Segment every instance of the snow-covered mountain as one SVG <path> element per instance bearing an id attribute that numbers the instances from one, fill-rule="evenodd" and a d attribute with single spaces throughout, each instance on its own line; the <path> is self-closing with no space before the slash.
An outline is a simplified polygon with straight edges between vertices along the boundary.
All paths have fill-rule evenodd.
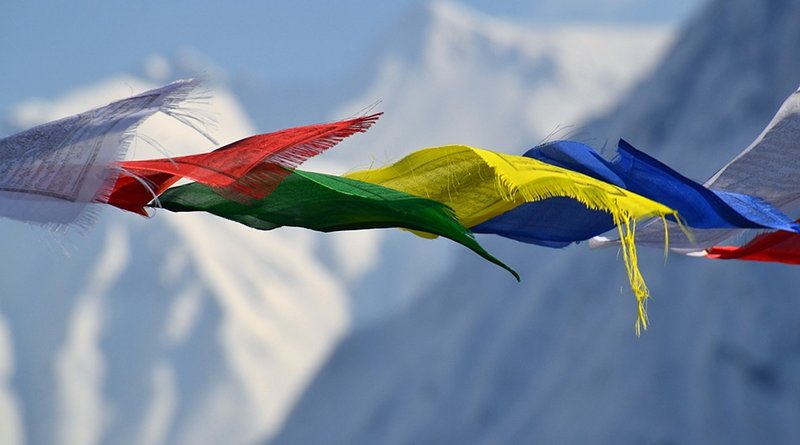
<path id="1" fill-rule="evenodd" d="M 376 321 L 450 268 L 457 257 L 474 255 L 445 240 L 425 240 L 397 230 L 323 235 L 289 229 L 263 233 L 201 215 L 160 212 L 150 220 L 107 208 L 89 233 L 67 239 L 11 221 L 2 221 L 4 252 L 0 265 L 0 443 L 130 443 L 153 444 L 252 443 L 264 440 L 277 430 L 306 383 L 353 318 Z M 307 167 L 334 172 L 389 161 L 419 147 L 459 142 L 518 153 L 560 127 L 567 127 L 609 106 L 654 59 L 670 37 L 665 30 L 524 26 L 502 22 L 440 1 L 411 11 L 374 49 L 373 57 L 320 102 L 311 89 L 258 101 L 252 85 L 212 83 L 213 100 L 208 108 L 218 124 L 212 132 L 222 144 L 252 133 L 350 115 L 379 100 L 386 117 L 367 134 L 354 136 Z M 21 103 L 3 123 L 18 129 L 75 112 L 144 90 L 154 85 L 136 76 L 119 76 L 57 98 Z M 175 155 L 209 149 L 211 144 L 166 117 L 156 116 L 140 129 Z M 152 59 L 145 72 L 153 80 L 194 71 L 202 56 L 184 54 L 172 59 Z M 504 270 L 482 263 L 475 274 L 514 283 Z M 143 142 L 132 146 L 136 158 L 159 155 Z M 294 120 L 275 117 L 287 109 Z M 215 69 L 202 70 L 214 78 Z"/>
<path id="2" fill-rule="evenodd" d="M 303 397 L 274 443 L 587 443 L 598 444 L 655 443 L 796 443 L 800 430 L 800 307 L 797 301 L 798 273 L 793 266 L 704 260 L 671 255 L 665 264 L 662 251 L 640 251 L 640 263 L 653 295 L 650 310 L 652 328 L 639 339 L 633 333 L 634 301 L 626 282 L 622 261 L 611 249 L 592 251 L 583 246 L 554 250 L 481 237 L 490 250 L 517 269 L 524 278 L 521 285 L 488 271 L 471 257 L 464 257 L 402 312 L 344 339 Z M 800 2 L 793 0 L 719 0 L 711 2 L 686 28 L 651 76 L 624 98 L 608 116 L 587 126 L 594 137 L 613 142 L 618 134 L 702 181 L 754 139 L 783 101 L 800 84 L 800 62 L 795 53 L 800 44 Z"/>
<path id="3" fill-rule="evenodd" d="M 800 85 L 800 59 L 796 55 L 795 46 L 800 38 L 800 29 L 796 24 L 800 2 L 792 0 L 770 1 L 738 1 L 710 6 L 690 24 L 658 68 L 657 74 L 638 85 L 627 100 L 623 101 L 604 118 L 590 125 L 587 130 L 594 132 L 604 131 L 611 142 L 620 136 L 678 166 L 689 175 L 704 180 L 735 155 L 760 132 L 780 105 Z M 703 152 L 703 162 L 698 162 L 694 155 Z"/>

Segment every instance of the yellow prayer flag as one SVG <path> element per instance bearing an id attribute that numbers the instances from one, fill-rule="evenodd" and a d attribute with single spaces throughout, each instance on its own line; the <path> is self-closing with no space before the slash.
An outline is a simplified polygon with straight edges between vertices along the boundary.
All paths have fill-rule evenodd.
<path id="1" fill-rule="evenodd" d="M 625 263 L 631 286 L 638 302 L 637 332 L 647 327 L 646 300 L 649 292 L 638 268 L 634 240 L 636 220 L 657 216 L 663 218 L 669 215 L 678 216 L 676 211 L 659 203 L 619 187 L 574 171 L 555 166 L 532 158 L 499 153 L 461 145 L 450 145 L 419 150 L 386 167 L 354 172 L 344 175 L 350 178 L 373 183 L 444 203 L 454 210 L 459 221 L 466 227 L 472 227 L 524 203 L 559 196 L 573 198 L 590 208 L 610 213 L 619 231 Z"/>

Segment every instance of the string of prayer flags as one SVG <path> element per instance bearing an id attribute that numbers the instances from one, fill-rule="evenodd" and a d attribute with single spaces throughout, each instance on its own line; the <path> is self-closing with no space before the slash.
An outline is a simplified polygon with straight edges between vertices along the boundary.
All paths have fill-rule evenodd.
<path id="1" fill-rule="evenodd" d="M 417 150 L 391 165 L 338 176 L 297 170 L 298 166 L 350 136 L 368 130 L 382 113 L 334 122 L 297 127 L 248 137 L 207 153 L 157 159 L 122 161 L 138 124 L 160 111 L 205 134 L 202 121 L 184 108 L 196 98 L 197 81 L 180 81 L 80 114 L 35 127 L 0 140 L 0 215 L 57 229 L 91 223 L 90 203 L 106 203 L 147 217 L 149 208 L 160 207 L 173 212 L 206 212 L 263 231 L 290 225 L 323 232 L 398 227 L 428 238 L 442 236 L 460 244 L 519 278 L 515 271 L 485 250 L 475 239 L 472 232 L 498 235 L 523 242 L 557 248 L 588 239 L 591 246 L 620 245 L 631 288 L 637 301 L 636 333 L 648 326 L 646 303 L 649 292 L 637 264 L 636 242 L 719 259 L 735 259 L 800 264 L 800 224 L 785 214 L 800 204 L 800 89 L 788 98 L 768 126 L 752 144 L 704 184 L 693 181 L 620 139 L 614 159 L 606 160 L 591 147 L 574 141 L 553 141 L 538 146 L 518 157 L 459 144 Z M 717 245 L 738 232 L 771 229 L 742 246 Z M 615 241 L 598 236 L 616 227 L 619 239 Z M 176 187 L 180 180 L 194 181 Z"/>

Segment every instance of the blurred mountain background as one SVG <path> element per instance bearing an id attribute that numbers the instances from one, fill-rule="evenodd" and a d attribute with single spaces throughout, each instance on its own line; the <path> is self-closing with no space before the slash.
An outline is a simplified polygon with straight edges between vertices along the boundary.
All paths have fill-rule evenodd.
<path id="1" fill-rule="evenodd" d="M 654 297 L 650 307 L 653 327 L 639 339 L 632 334 L 632 300 L 624 288 L 624 272 L 614 252 L 573 247 L 560 251 L 521 248 L 516 243 L 480 238 L 523 275 L 523 285 L 484 272 L 473 258 L 463 257 L 407 307 L 381 323 L 354 333 L 341 342 L 296 407 L 275 443 L 591 443 L 595 444 L 760 443 L 793 443 L 800 432 L 796 420 L 800 415 L 800 308 L 794 299 L 799 277 L 792 266 L 710 261 L 671 255 L 665 263 L 662 252 L 642 251 L 640 261 Z M 586 124 L 582 132 L 614 143 L 619 135 L 691 176 L 703 181 L 749 144 L 769 121 L 782 102 L 800 84 L 800 62 L 795 53 L 800 44 L 800 1 L 711 1 L 684 28 L 658 65 L 608 112 Z"/>
<path id="2" fill-rule="evenodd" d="M 790 291 L 795 283 L 791 267 L 707 261 L 643 251 L 642 268 L 655 299 L 650 306 L 654 327 L 639 340 L 633 334 L 633 304 L 621 260 L 613 250 L 590 251 L 583 245 L 556 251 L 485 237 L 479 240 L 523 274 L 522 284 L 453 243 L 387 230 L 323 235 L 289 228 L 263 233 L 200 215 L 157 214 L 150 221 L 108 208 L 88 234 L 66 238 L 12 221 L 0 221 L 6 253 L 0 263 L 0 443 L 315 443 L 500 442 L 629 443 L 786 442 L 798 433 L 798 338 Z M 0 53 L 15 66 L 0 89 L 1 135 L 116 99 L 177 78 L 201 75 L 208 79 L 216 138 L 223 144 L 253 133 L 354 115 L 370 107 L 387 112 L 379 124 L 306 164 L 305 168 L 336 173 L 389 162 L 417 148 L 448 143 L 464 143 L 518 154 L 543 140 L 570 137 L 601 147 L 621 136 L 698 180 L 710 175 L 751 141 L 798 82 L 799 2 L 738 0 L 698 6 L 695 2 L 570 1 L 508 2 L 395 2 L 386 7 L 350 0 L 316 8 L 228 5 L 195 12 L 171 3 L 156 13 L 143 6 L 96 6 L 92 13 L 78 15 L 62 5 L 34 13 L 19 5 L 0 6 Z M 166 118 L 156 117 L 141 129 L 175 154 L 209 150 L 210 144 Z M 136 144 L 132 156 L 146 157 L 147 144 Z"/>

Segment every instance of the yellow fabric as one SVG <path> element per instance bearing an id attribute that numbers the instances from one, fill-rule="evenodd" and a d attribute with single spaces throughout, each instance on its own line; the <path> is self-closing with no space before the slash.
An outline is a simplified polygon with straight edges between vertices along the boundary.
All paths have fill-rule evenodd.
<path id="1" fill-rule="evenodd" d="M 347 177 L 380 185 L 442 202 L 451 207 L 462 225 L 472 227 L 524 203 L 559 196 L 574 198 L 590 208 L 609 212 L 617 225 L 622 241 L 622 248 L 630 283 L 638 302 L 637 333 L 647 328 L 646 301 L 649 292 L 638 268 L 634 239 L 636 219 L 677 214 L 675 210 L 656 202 L 613 185 L 576 172 L 555 166 L 527 157 L 503 154 L 461 145 L 452 145 L 418 150 L 392 165 L 385 167 L 349 173 Z"/>

